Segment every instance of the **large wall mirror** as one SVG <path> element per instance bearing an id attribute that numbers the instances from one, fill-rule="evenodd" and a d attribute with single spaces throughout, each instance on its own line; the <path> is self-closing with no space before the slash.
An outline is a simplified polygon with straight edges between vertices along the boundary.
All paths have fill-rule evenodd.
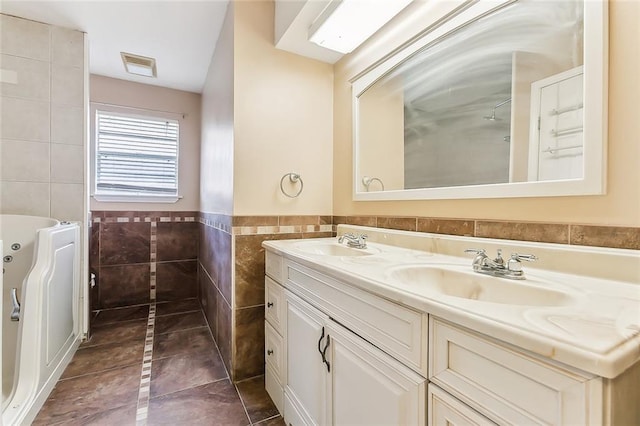
<path id="1" fill-rule="evenodd" d="M 492 1 L 464 1 L 416 39 L 399 49 L 352 80 L 354 125 L 354 200 L 375 200 L 520 197 L 601 194 L 605 192 L 607 88 L 607 1 L 575 0 L 538 0 Z"/>

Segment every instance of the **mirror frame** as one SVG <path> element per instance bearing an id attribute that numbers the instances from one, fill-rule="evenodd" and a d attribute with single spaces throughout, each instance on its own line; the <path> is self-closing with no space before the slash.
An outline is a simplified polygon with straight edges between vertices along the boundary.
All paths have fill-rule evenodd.
<path id="1" fill-rule="evenodd" d="M 437 19 L 435 24 L 350 80 L 352 85 L 353 201 L 456 199 L 536 197 L 591 195 L 606 194 L 608 94 L 608 2 L 584 0 L 584 88 L 590 90 L 584 90 L 584 152 L 584 166 L 582 179 L 506 183 L 365 192 L 359 168 L 359 97 L 370 87 L 396 66 L 458 29 L 518 0 L 488 0 L 478 1 L 470 0 L 464 2 L 452 12 Z"/>

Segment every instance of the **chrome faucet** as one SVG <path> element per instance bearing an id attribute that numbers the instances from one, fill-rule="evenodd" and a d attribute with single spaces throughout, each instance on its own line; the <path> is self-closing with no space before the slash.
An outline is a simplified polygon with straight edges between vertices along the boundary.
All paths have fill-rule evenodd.
<path id="1" fill-rule="evenodd" d="M 348 233 L 343 235 L 338 238 L 338 243 L 343 243 L 346 239 L 347 243 L 348 248 L 349 247 L 361 249 L 367 249 L 366 239 L 368 236 L 364 234 L 358 236 Z"/>
<path id="2" fill-rule="evenodd" d="M 473 253 L 476 255 L 473 260 L 472 265 L 474 272 L 480 273 L 493 276 L 511 279 L 521 280 L 526 279 L 522 267 L 521 261 L 534 261 L 539 259 L 534 255 L 513 253 L 510 258 L 506 263 L 502 257 L 502 250 L 498 248 L 496 259 L 490 259 L 486 254 L 485 249 L 467 249 L 464 253 Z"/>

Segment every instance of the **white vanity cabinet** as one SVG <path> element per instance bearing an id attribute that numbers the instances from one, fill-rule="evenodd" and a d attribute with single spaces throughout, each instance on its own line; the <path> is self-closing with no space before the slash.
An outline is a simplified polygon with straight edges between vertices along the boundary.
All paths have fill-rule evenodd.
<path id="1" fill-rule="evenodd" d="M 327 274 L 327 266 L 314 267 L 314 263 L 281 256 L 267 250 L 267 275 L 265 279 L 266 389 L 288 425 L 422 425 L 437 426 L 460 425 L 519 425 L 523 424 L 568 425 L 640 425 L 640 408 L 637 402 L 640 362 L 612 379 L 604 378 L 554 360 L 554 347 L 549 347 L 549 357 L 519 348 L 517 336 L 509 343 L 473 329 L 473 321 L 465 316 L 463 322 L 447 316 L 447 311 L 412 308 L 412 304 L 399 301 L 394 294 L 377 292 L 346 274 L 341 280 Z"/>
<path id="2" fill-rule="evenodd" d="M 298 419 L 309 425 L 423 425 L 425 413 L 425 379 L 350 331 L 336 323 L 323 313 L 286 289 L 286 356 L 287 360 L 285 394 L 288 401 L 285 405 L 284 416 L 287 423 L 297 426 L 291 419 Z"/>
<path id="3" fill-rule="evenodd" d="M 265 291 L 267 305 L 274 303 L 266 308 L 266 386 L 268 392 L 285 418 L 286 423 L 294 426 L 303 425 L 424 425 L 426 421 L 426 381 L 424 377 L 356 334 L 358 330 L 349 330 L 329 316 L 329 312 L 340 308 L 339 304 L 328 308 L 321 303 L 313 305 L 292 291 L 279 285 L 267 275 Z M 277 341 L 281 336 L 283 353 L 277 356 Z M 284 306 L 284 314 L 280 321 L 275 320 L 281 311 L 275 305 Z M 279 323 L 283 332 L 282 336 L 274 330 L 273 323 Z M 418 313 L 416 322 L 421 326 L 424 320 Z M 280 358 L 284 363 L 284 368 L 279 367 Z M 279 292 L 285 296 L 280 299 Z M 295 270 L 304 269 L 296 266 Z"/>

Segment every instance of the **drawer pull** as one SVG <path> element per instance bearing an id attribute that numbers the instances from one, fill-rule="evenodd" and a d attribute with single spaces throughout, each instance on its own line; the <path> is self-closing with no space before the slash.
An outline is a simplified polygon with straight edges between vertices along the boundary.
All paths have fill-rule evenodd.
<path id="1" fill-rule="evenodd" d="M 268 351 L 267 349 L 267 354 L 268 356 L 272 355 L 274 351 L 270 349 Z"/>
<path id="2" fill-rule="evenodd" d="M 268 302 L 267 305 L 268 309 L 269 308 L 273 307 L 274 304 L 272 302 Z"/>
<path id="3" fill-rule="evenodd" d="M 322 359 L 324 364 L 326 364 L 328 373 L 330 373 L 330 364 L 328 360 L 327 362 L 326 356 L 326 352 L 330 344 L 330 337 L 328 334 L 325 346 L 322 352 Z"/>

